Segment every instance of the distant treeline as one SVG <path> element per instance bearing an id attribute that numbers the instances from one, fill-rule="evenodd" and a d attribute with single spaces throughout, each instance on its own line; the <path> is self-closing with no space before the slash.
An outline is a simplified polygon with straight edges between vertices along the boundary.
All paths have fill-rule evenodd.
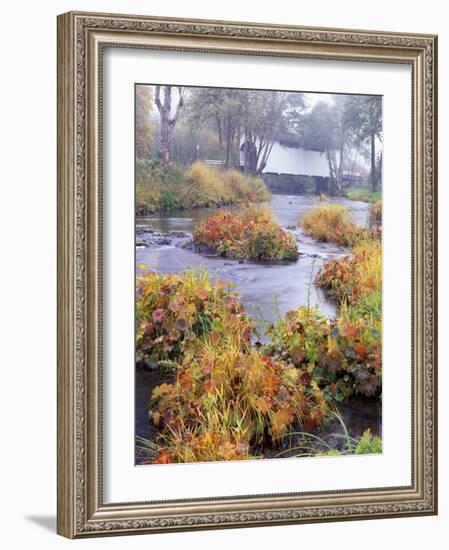
<path id="1" fill-rule="evenodd" d="M 343 95 L 322 94 L 323 100 L 317 102 L 310 108 L 307 101 L 308 94 L 296 92 L 139 85 L 136 89 L 136 155 L 139 160 L 158 159 L 166 167 L 172 162 L 188 166 L 198 160 L 217 159 L 225 169 L 238 167 L 245 175 L 260 176 L 264 171 L 274 143 L 287 133 L 296 135 L 298 144 L 305 148 L 324 152 L 329 166 L 330 181 L 333 192 L 341 193 L 344 166 L 362 157 L 370 161 L 370 184 L 373 191 L 381 186 L 382 100 L 377 96 Z"/>

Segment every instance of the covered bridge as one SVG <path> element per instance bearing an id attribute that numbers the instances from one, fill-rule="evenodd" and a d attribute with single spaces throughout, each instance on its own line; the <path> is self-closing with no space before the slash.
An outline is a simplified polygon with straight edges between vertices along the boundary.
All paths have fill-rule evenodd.
<path id="1" fill-rule="evenodd" d="M 284 132 L 273 145 L 262 173 L 262 177 L 273 192 L 294 193 L 314 193 L 327 192 L 329 188 L 329 182 L 330 176 L 328 163 L 325 152 L 307 149 L 301 145 L 299 135 Z M 241 148 L 241 165 L 244 160 L 244 152 Z"/>

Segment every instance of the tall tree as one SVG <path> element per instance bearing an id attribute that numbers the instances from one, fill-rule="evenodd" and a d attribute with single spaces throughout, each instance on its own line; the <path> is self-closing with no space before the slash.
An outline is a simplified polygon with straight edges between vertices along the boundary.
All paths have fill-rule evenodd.
<path id="1" fill-rule="evenodd" d="M 245 113 L 243 117 L 244 131 L 244 141 L 242 147 L 244 162 L 244 171 L 259 176 L 265 168 L 272 149 L 281 132 L 289 130 L 293 125 L 298 123 L 304 104 L 304 96 L 298 93 L 253 91 L 249 93 Z"/>
<path id="2" fill-rule="evenodd" d="M 193 91 L 189 101 L 189 106 L 188 110 L 190 121 L 197 125 L 206 125 L 213 124 L 218 140 L 222 165 L 226 168 L 232 166 L 237 162 L 241 131 L 241 120 L 245 113 L 245 110 L 248 103 L 248 92 L 244 90 L 220 88 L 198 88 Z"/>
<path id="3" fill-rule="evenodd" d="M 158 86 L 155 87 L 155 103 L 160 115 L 160 135 L 159 156 L 165 167 L 170 161 L 170 156 L 171 144 L 174 128 L 178 119 L 181 110 L 184 104 L 184 99 L 185 89 L 182 87 L 177 87 L 178 95 L 177 107 L 172 112 L 173 94 L 173 86 Z M 161 92 L 162 91 L 163 98 L 161 101 Z"/>
<path id="4" fill-rule="evenodd" d="M 324 151 L 328 163 L 331 186 L 331 193 L 340 195 L 342 191 L 343 167 L 350 143 L 352 133 L 347 115 L 348 96 L 335 96 L 332 104 L 321 101 L 316 104 L 306 118 L 301 133 L 304 144 L 307 148 Z"/>
<path id="5" fill-rule="evenodd" d="M 150 120 L 150 115 L 153 105 L 153 92 L 151 87 L 146 85 L 140 85 L 136 87 L 136 157 L 139 159 L 149 159 L 151 152 L 151 143 L 154 127 Z"/>
<path id="6" fill-rule="evenodd" d="M 196 124 L 213 123 L 218 139 L 222 164 L 225 168 L 236 165 L 240 163 L 240 153 L 243 152 L 243 167 L 245 172 L 255 175 L 260 175 L 266 165 L 274 143 L 281 131 L 287 130 L 304 105 L 303 95 L 298 93 L 255 91 L 232 89 L 207 88 L 195 90 L 189 101 L 189 115 Z"/>
<path id="7" fill-rule="evenodd" d="M 370 153 L 370 180 L 372 191 L 378 191 L 381 179 L 381 175 L 380 171 L 381 161 L 379 163 L 379 170 L 377 169 L 376 148 L 376 141 L 382 142 L 382 98 L 378 96 L 352 96 L 348 118 L 350 121 L 351 127 L 358 136 L 360 140 L 368 145 Z"/>

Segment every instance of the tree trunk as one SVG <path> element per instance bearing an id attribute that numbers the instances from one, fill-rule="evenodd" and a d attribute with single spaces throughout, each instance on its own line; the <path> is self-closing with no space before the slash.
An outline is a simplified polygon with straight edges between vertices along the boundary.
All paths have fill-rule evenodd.
<path id="1" fill-rule="evenodd" d="M 232 125 L 231 116 L 232 115 L 228 114 L 226 122 L 226 149 L 225 164 L 225 168 L 228 169 L 230 164 L 231 157 L 232 143 Z"/>
<path id="2" fill-rule="evenodd" d="M 235 149 L 236 167 L 239 170 L 241 170 L 240 155 L 241 138 L 242 134 L 241 124 L 239 123 L 238 123 L 236 135 L 236 145 Z"/>
<path id="3" fill-rule="evenodd" d="M 248 151 L 249 131 L 245 126 L 244 131 L 244 141 L 242 145 L 241 145 L 243 153 L 243 171 L 246 175 L 248 172 L 249 164 L 248 162 L 249 158 Z"/>
<path id="4" fill-rule="evenodd" d="M 163 102 L 161 102 L 161 86 L 156 86 L 155 91 L 155 103 L 158 109 L 160 116 L 160 122 L 161 134 L 159 150 L 159 157 L 165 167 L 170 163 L 170 153 L 173 131 L 180 111 L 183 105 L 183 93 L 182 88 L 179 88 L 179 101 L 176 110 L 175 115 L 171 118 L 172 100 L 172 86 L 164 86 L 163 98 Z"/>
<path id="5" fill-rule="evenodd" d="M 223 136 L 221 119 L 219 115 L 216 115 L 216 122 L 218 135 L 219 143 L 220 155 L 220 159 L 223 164 L 224 161 L 224 155 L 223 140 Z"/>
<path id="6" fill-rule="evenodd" d="M 342 193 L 343 173 L 344 151 L 343 145 L 340 149 L 339 154 L 338 167 L 336 177 L 336 193 L 339 195 L 343 194 Z M 335 164 L 337 161 L 335 157 L 335 159 Z"/>
<path id="7" fill-rule="evenodd" d="M 244 159 L 244 173 L 247 174 L 255 175 L 257 170 L 257 149 L 255 143 L 255 137 L 249 129 L 245 128 L 245 141 L 243 145 Z"/>
<path id="8" fill-rule="evenodd" d="M 370 140 L 371 142 L 371 187 L 373 192 L 377 191 L 377 180 L 376 176 L 375 155 L 375 133 L 371 132 Z"/>
<path id="9" fill-rule="evenodd" d="M 275 137 L 274 136 L 271 140 L 267 140 L 264 147 L 262 157 L 257 159 L 256 174 L 257 176 L 261 176 L 264 169 L 265 169 L 268 159 L 270 155 L 275 141 Z"/>
<path id="10" fill-rule="evenodd" d="M 337 178 L 337 170 L 334 151 L 327 148 L 326 152 L 326 156 L 328 163 L 330 179 L 330 194 L 333 196 L 337 194 L 338 187 Z"/>

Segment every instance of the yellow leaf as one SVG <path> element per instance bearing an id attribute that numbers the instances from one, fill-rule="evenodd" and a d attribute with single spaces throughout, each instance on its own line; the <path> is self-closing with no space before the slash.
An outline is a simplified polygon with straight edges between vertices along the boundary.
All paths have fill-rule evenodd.
<path id="1" fill-rule="evenodd" d="M 156 399 L 162 395 L 169 393 L 172 389 L 174 387 L 170 384 L 163 383 L 155 388 L 154 389 L 152 393 L 152 399 Z"/>

